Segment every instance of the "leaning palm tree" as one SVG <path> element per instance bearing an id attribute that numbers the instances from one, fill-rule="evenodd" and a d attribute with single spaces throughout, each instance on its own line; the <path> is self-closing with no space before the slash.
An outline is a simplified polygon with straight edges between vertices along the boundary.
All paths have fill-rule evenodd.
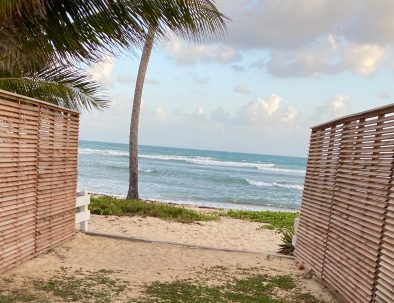
<path id="1" fill-rule="evenodd" d="M 173 1 L 169 0 L 167 1 L 161 1 L 163 6 L 168 5 L 170 11 L 172 10 L 174 16 L 178 16 L 171 22 L 167 22 L 167 29 L 176 33 L 184 37 L 191 38 L 195 40 L 199 40 L 206 36 L 211 37 L 216 37 L 225 33 L 226 25 L 226 18 L 216 7 L 214 1 L 206 0 L 183 0 Z M 150 19 L 146 21 L 149 25 L 141 57 L 135 88 L 132 113 L 130 125 L 129 148 L 129 186 L 127 199 L 139 199 L 138 182 L 138 139 L 139 121 L 142 95 L 146 72 L 154 43 L 155 37 L 158 33 L 164 33 L 161 27 L 162 21 L 162 16 L 158 15 L 157 19 Z M 176 19 L 181 18 L 180 22 Z"/>
<path id="2" fill-rule="evenodd" d="M 141 46 L 141 42 L 145 39 L 148 26 L 158 20 L 156 33 L 163 36 L 167 28 L 176 28 L 176 24 L 185 24 L 184 3 L 189 1 L 177 0 L 173 1 L 165 0 L 9 0 L 0 0 L 0 79 L 0 89 L 5 89 L 39 98 L 46 97 L 48 101 L 86 107 L 101 107 L 107 104 L 102 100 L 101 87 L 83 74 L 78 66 L 95 63 L 106 55 L 116 55 L 121 52 L 132 51 Z M 189 30 L 179 29 L 179 33 L 188 36 Z M 75 98 L 80 101 L 74 103 L 71 101 Z"/>

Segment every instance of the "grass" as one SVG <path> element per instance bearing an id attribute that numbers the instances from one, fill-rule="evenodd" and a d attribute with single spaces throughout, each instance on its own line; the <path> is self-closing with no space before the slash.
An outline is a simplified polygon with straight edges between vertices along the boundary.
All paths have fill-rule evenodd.
<path id="1" fill-rule="evenodd" d="M 149 202 L 140 200 L 131 200 L 119 199 L 107 196 L 103 196 L 101 197 L 91 198 L 91 202 L 89 206 L 90 211 L 94 214 L 105 215 L 128 216 L 132 216 L 137 215 L 145 217 L 147 216 L 159 218 L 161 219 L 185 223 L 191 223 L 199 221 L 208 221 L 217 220 L 218 216 L 211 214 L 205 214 L 178 206 L 171 205 L 160 203 Z"/>
<path id="2" fill-rule="evenodd" d="M 113 277 L 117 272 L 105 270 L 93 271 L 86 271 L 63 268 L 55 273 L 52 277 L 45 279 L 26 279 L 23 284 L 23 288 L 17 289 L 14 282 L 1 283 L 0 292 L 0 303 L 32 302 L 39 303 L 68 302 L 101 303 L 117 302 L 138 303 L 193 303 L 197 302 L 212 303 L 324 303 L 309 293 L 301 290 L 291 276 L 285 275 L 271 276 L 264 273 L 259 268 L 229 268 L 221 266 L 217 266 L 195 273 L 194 278 L 165 282 L 157 281 L 149 284 L 137 286 L 139 298 L 131 297 L 132 292 L 129 283 Z"/>
<path id="3" fill-rule="evenodd" d="M 81 271 L 76 271 L 72 273 L 61 272 L 54 276 L 48 280 L 36 280 L 33 282 L 34 286 L 37 290 L 43 291 L 61 299 L 67 302 L 84 302 L 109 303 L 119 296 L 128 287 L 127 283 L 118 279 L 114 279 L 108 276 L 114 272 L 103 270 L 84 273 Z"/>
<path id="4" fill-rule="evenodd" d="M 40 302 L 42 303 L 47 301 L 44 299 L 40 299 L 39 301 L 37 296 L 30 293 L 27 290 L 23 289 L 13 289 L 8 291 L 0 293 L 0 303 L 4 303 L 25 302 Z"/>
<path id="5" fill-rule="evenodd" d="M 120 199 L 108 196 L 102 196 L 100 197 L 92 197 L 89 208 L 91 213 L 101 215 L 132 216 L 137 215 L 145 217 L 155 217 L 160 219 L 186 223 L 191 223 L 199 221 L 210 221 L 219 219 L 218 214 L 209 214 L 196 211 L 179 206 L 140 200 L 130 200 Z M 262 223 L 261 228 L 281 231 L 289 229 L 293 227 L 295 218 L 299 216 L 298 212 L 261 211 L 260 211 L 229 210 L 220 214 L 232 218 Z"/>
<path id="6" fill-rule="evenodd" d="M 292 228 L 294 224 L 294 220 L 299 216 L 299 212 L 287 212 L 265 211 L 254 211 L 234 210 L 230 210 L 226 212 L 226 216 L 233 218 L 255 222 L 264 223 L 261 228 L 273 230 L 280 230 L 280 231 Z"/>
<path id="7" fill-rule="evenodd" d="M 181 280 L 173 282 L 156 282 L 146 287 L 144 293 L 144 297 L 136 301 L 136 303 L 193 303 L 197 302 L 212 303 L 227 303 L 231 302 L 248 303 L 324 303 L 316 298 L 311 293 L 301 293 L 296 289 L 296 285 L 290 276 L 278 276 L 272 277 L 262 274 L 258 274 L 240 279 L 234 279 L 222 285 L 211 286 L 189 280 Z"/>

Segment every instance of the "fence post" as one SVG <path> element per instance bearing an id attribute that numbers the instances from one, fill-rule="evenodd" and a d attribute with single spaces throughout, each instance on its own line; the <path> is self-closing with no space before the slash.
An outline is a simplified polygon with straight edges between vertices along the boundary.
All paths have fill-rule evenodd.
<path id="1" fill-rule="evenodd" d="M 88 206 L 90 203 L 90 195 L 85 192 L 82 193 L 84 194 L 77 196 L 76 204 L 76 208 L 79 208 L 79 212 L 76 213 L 76 223 L 81 225 L 80 226 L 80 230 L 86 232 L 88 231 L 88 222 L 90 218 L 90 212 L 88 208 Z"/>

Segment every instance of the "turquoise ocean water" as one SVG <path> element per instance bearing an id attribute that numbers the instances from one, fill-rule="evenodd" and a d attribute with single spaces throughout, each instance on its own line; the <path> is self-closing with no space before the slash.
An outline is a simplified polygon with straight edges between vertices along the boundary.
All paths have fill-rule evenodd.
<path id="1" fill-rule="evenodd" d="M 229 152 L 211 151 L 162 147 L 140 146 L 139 153 L 140 194 L 141 198 L 188 204 L 239 209 L 298 209 L 301 201 L 306 164 L 305 158 L 264 155 Z M 78 166 L 79 172 L 78 189 L 90 192 L 121 196 L 126 196 L 128 185 L 128 145 L 124 144 L 84 141 L 79 142 L 79 161 Z"/>

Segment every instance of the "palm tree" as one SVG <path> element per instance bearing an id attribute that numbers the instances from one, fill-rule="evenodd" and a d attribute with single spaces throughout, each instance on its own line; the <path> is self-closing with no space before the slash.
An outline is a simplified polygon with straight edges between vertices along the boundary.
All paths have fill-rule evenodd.
<path id="1" fill-rule="evenodd" d="M 216 7 L 213 1 L 207 0 L 184 0 L 180 1 L 170 1 L 166 4 L 177 2 L 178 6 L 173 14 L 176 16 L 181 16 L 181 22 L 175 22 L 168 24 L 168 29 L 185 37 L 198 40 L 205 36 L 216 36 L 224 33 L 226 26 L 226 18 Z M 161 20 L 160 14 L 156 20 L 147 20 L 149 26 L 140 61 L 138 73 L 135 88 L 132 113 L 130 125 L 129 148 L 129 186 L 127 199 L 139 199 L 138 182 L 138 137 L 139 121 L 141 104 L 143 88 L 147 69 L 156 34 L 160 31 L 162 34 L 162 29 L 160 28 Z"/>
<path id="2" fill-rule="evenodd" d="M 43 69 L 35 73 L 31 72 L 23 73 L 11 73 L 0 70 L 0 89 L 28 96 L 61 106 L 75 110 L 105 109 L 109 103 L 101 85 L 93 81 L 91 76 L 82 70 L 69 67 L 58 66 L 58 67 Z"/>
<path id="3" fill-rule="evenodd" d="M 163 37 L 166 28 L 176 28 L 176 24 L 186 23 L 184 11 L 186 5 L 184 0 L 59 0 L 0 0 L 0 79 L 0 88 L 38 98 L 46 97 L 46 100 L 62 105 L 81 106 L 87 108 L 96 107 L 101 108 L 107 104 L 104 100 L 101 87 L 82 72 L 78 66 L 95 63 L 106 55 L 116 55 L 122 52 L 133 52 L 137 47 L 141 47 L 146 35 L 148 26 L 158 20 L 156 32 Z M 177 32 L 184 36 L 189 36 L 190 28 L 178 28 Z M 78 101 L 73 103 L 75 96 Z"/>

